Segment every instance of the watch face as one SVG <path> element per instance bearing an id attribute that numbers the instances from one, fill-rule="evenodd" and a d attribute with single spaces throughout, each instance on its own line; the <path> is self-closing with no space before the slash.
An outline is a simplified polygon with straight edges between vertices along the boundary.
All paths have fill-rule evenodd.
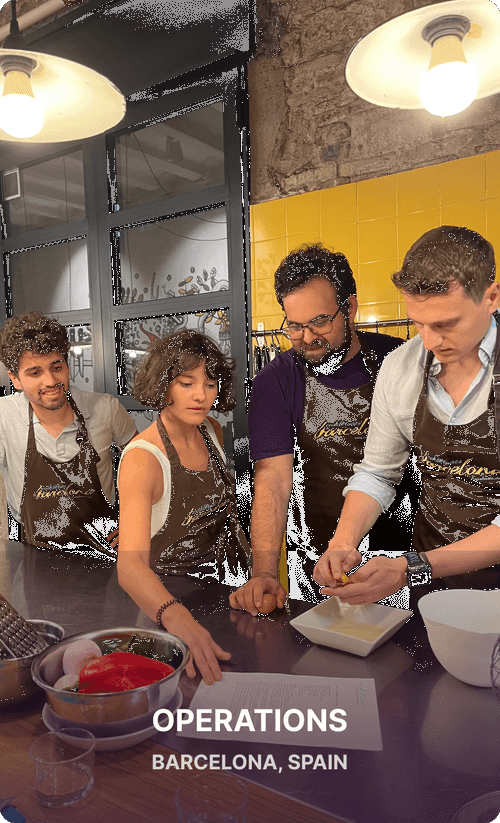
<path id="1" fill-rule="evenodd" d="M 432 579 L 432 570 L 429 564 L 424 561 L 416 552 L 410 552 L 405 554 L 408 564 L 407 573 L 408 585 L 412 587 L 414 586 L 430 584 Z"/>
<path id="2" fill-rule="evenodd" d="M 423 569 L 411 569 L 411 586 L 420 585 L 425 585 L 431 583 L 431 573 L 429 567 L 425 563 Z"/>

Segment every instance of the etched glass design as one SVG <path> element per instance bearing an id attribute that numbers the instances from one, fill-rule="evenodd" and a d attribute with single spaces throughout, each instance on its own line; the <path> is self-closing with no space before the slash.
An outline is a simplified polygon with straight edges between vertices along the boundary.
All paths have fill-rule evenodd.
<path id="1" fill-rule="evenodd" d="M 116 230 L 113 234 L 113 245 L 116 254 L 117 286 L 115 293 L 115 303 L 124 304 L 227 290 L 229 286 L 228 277 L 227 228 L 225 208 L 218 208 L 125 229 Z"/>

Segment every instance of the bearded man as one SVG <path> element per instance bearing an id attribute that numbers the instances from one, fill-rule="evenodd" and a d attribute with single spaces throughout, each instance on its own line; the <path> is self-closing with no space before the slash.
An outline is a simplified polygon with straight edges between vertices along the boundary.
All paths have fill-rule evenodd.
<path id="1" fill-rule="evenodd" d="M 285 313 L 282 330 L 291 341 L 292 348 L 280 354 L 257 375 L 253 382 L 249 408 L 250 453 L 255 466 L 251 529 L 253 575 L 247 583 L 230 596 L 231 605 L 254 614 L 283 606 L 286 595 L 276 576 L 284 531 L 287 526 L 287 553 L 290 596 L 317 602 L 320 590 L 311 578 L 315 562 L 326 549 L 335 530 L 344 500 L 343 493 L 355 465 L 361 461 L 368 428 L 374 383 L 384 357 L 403 342 L 397 338 L 382 334 L 354 331 L 354 320 L 358 307 L 355 283 L 350 265 L 343 254 L 332 252 L 319 245 L 304 246 L 287 256 L 275 273 L 275 295 Z M 412 524 L 403 524 L 393 515 L 407 495 L 407 484 L 403 484 L 393 505 L 370 535 L 370 547 L 383 549 L 395 540 L 405 539 Z M 404 514 L 411 518 L 410 508 L 403 503 Z"/>

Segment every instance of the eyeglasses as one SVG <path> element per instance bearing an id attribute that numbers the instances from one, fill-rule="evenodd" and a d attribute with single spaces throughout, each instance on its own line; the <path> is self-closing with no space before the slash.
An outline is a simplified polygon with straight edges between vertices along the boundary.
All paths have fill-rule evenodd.
<path id="1" fill-rule="evenodd" d="M 285 317 L 280 329 L 284 335 L 290 339 L 294 339 L 303 336 L 306 327 L 314 334 L 316 333 L 322 335 L 330 332 L 332 328 L 333 322 L 340 311 L 342 307 L 339 307 L 333 316 L 321 315 L 304 324 L 288 322 Z"/>

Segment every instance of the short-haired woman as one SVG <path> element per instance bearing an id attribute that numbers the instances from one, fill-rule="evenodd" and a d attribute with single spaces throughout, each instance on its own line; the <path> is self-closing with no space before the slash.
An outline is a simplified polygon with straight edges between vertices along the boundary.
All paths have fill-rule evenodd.
<path id="1" fill-rule="evenodd" d="M 151 344 L 135 375 L 133 396 L 142 403 L 159 411 L 157 421 L 134 439 L 123 452 L 118 477 L 120 500 L 120 533 L 118 563 L 119 582 L 148 616 L 170 632 L 185 640 L 206 683 L 222 678 L 218 660 L 226 660 L 231 656 L 215 643 L 211 636 L 171 594 L 158 575 L 183 575 L 196 572 L 196 576 L 221 580 L 225 569 L 235 574 L 248 566 L 250 548 L 238 521 L 232 479 L 225 469 L 220 425 L 206 416 L 214 405 L 221 412 L 234 408 L 233 387 L 234 363 L 222 353 L 210 339 L 196 331 L 184 330 Z M 191 677 L 196 673 L 191 660 L 186 670 Z"/>

